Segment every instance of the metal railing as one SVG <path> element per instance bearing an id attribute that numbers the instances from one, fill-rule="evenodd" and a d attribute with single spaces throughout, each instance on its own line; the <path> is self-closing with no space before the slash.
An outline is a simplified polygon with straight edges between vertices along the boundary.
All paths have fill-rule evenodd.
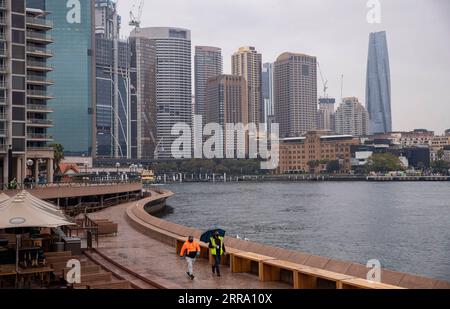
<path id="1" fill-rule="evenodd" d="M 46 41 L 53 41 L 53 39 L 51 35 L 46 33 L 42 33 L 30 31 L 27 31 L 27 38 L 30 39 L 34 39 Z"/>
<path id="2" fill-rule="evenodd" d="M 53 69 L 53 66 L 45 62 L 41 61 L 27 61 L 27 67 L 33 67 L 45 69 Z"/>
<path id="3" fill-rule="evenodd" d="M 3 64 L 4 65 L 0 65 L 0 72 L 7 72 L 7 68 L 9 68 L 7 66 Z"/>
<path id="4" fill-rule="evenodd" d="M 0 0 L 0 8 L 5 9 L 6 9 L 6 2 L 4 0 Z"/>
<path id="5" fill-rule="evenodd" d="M 38 139 L 53 140 L 53 136 L 48 134 L 42 134 L 32 133 L 28 133 L 27 136 L 28 139 Z"/>
<path id="6" fill-rule="evenodd" d="M 49 83 L 53 83 L 53 81 L 46 76 L 32 75 L 28 74 L 27 77 L 27 81 Z"/>
<path id="7" fill-rule="evenodd" d="M 26 23 L 32 25 L 40 25 L 49 27 L 53 27 L 53 21 L 41 18 L 26 17 Z"/>
<path id="8" fill-rule="evenodd" d="M 52 111 L 52 110 L 49 106 L 45 105 L 29 104 L 27 104 L 27 109 L 30 110 L 47 111 Z"/>
<path id="9" fill-rule="evenodd" d="M 44 90 L 27 90 L 27 94 L 28 96 L 32 96 L 49 97 L 53 97 L 53 95 Z"/>
<path id="10" fill-rule="evenodd" d="M 48 55 L 53 55 L 53 51 L 49 49 L 41 47 L 31 46 L 27 46 L 27 52 L 32 53 L 36 53 Z"/>
<path id="11" fill-rule="evenodd" d="M 30 119 L 30 117 L 27 121 L 28 124 L 36 124 L 49 125 L 53 124 L 53 121 L 52 120 L 44 119 Z"/>
<path id="12" fill-rule="evenodd" d="M 136 184 L 142 182 L 139 180 L 134 180 L 127 179 L 129 180 L 110 180 L 94 181 L 72 182 L 67 182 L 43 183 L 45 184 L 39 183 L 18 183 L 12 185 L 15 188 L 11 188 L 11 183 L 10 185 L 6 184 L 0 184 L 0 189 L 6 190 L 11 189 L 17 190 L 26 189 L 31 189 L 54 188 L 72 188 L 95 187 L 105 187 L 118 186 L 126 184 Z"/>
<path id="13" fill-rule="evenodd" d="M 7 113 L 0 113 L 0 120 L 7 120 L 7 116 L 8 117 Z"/>
<path id="14" fill-rule="evenodd" d="M 0 81 L 0 88 L 7 88 L 7 82 L 5 81 Z"/>

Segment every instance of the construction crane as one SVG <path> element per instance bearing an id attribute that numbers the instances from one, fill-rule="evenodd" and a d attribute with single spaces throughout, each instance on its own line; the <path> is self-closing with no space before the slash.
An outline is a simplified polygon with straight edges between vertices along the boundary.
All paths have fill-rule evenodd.
<path id="1" fill-rule="evenodd" d="M 144 0 L 136 0 L 136 1 L 133 5 L 130 11 L 130 20 L 129 25 L 134 27 L 136 28 L 140 28 L 142 12 L 143 12 Z M 136 11 L 137 8 L 137 13 Z"/>
<path id="2" fill-rule="evenodd" d="M 324 78 L 319 62 L 317 62 L 317 64 L 319 71 L 322 82 L 323 88 L 323 97 L 326 98 L 328 97 L 327 93 L 328 87 L 328 80 Z"/>

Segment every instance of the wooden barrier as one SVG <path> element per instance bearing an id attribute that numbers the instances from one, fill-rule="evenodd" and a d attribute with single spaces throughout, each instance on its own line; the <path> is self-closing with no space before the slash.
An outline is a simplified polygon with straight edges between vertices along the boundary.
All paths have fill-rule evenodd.
<path id="1" fill-rule="evenodd" d="M 242 252 L 238 252 L 230 253 L 230 268 L 232 273 L 252 273 L 252 262 L 256 262 L 258 264 L 257 273 L 261 281 L 263 281 L 263 276 L 264 272 L 263 267 L 263 262 L 271 260 L 275 260 L 275 258 L 270 257 L 249 252 Z"/>
<path id="2" fill-rule="evenodd" d="M 404 289 L 404 288 L 387 284 L 374 282 L 366 280 L 359 278 L 353 278 L 349 279 L 346 279 L 342 280 L 342 289 Z"/>

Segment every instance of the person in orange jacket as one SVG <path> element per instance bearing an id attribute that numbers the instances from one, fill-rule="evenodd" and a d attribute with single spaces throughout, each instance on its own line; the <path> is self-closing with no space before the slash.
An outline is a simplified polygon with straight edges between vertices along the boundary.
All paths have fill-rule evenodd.
<path id="1" fill-rule="evenodd" d="M 196 258 L 200 256 L 200 251 L 201 251 L 199 243 L 195 241 L 193 236 L 189 236 L 187 241 L 184 243 L 180 252 L 180 257 L 185 257 L 188 265 L 188 272 L 186 273 L 191 280 L 195 279 L 193 272 L 193 265 L 195 261 Z"/>

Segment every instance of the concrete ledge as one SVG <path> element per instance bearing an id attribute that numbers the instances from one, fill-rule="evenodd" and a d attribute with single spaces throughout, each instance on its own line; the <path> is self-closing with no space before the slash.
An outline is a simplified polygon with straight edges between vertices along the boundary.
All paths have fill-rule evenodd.
<path id="1" fill-rule="evenodd" d="M 228 251 L 238 252 L 237 256 L 255 255 L 264 256 L 274 260 L 285 261 L 291 264 L 298 265 L 299 269 L 307 268 L 311 281 L 308 286 L 315 286 L 317 280 L 322 280 L 319 275 L 315 277 L 311 274 L 332 274 L 331 281 L 336 281 L 335 288 L 407 288 L 420 289 L 427 288 L 450 289 L 450 282 L 417 276 L 384 269 L 382 271 L 382 282 L 377 285 L 366 280 L 366 276 L 369 270 L 365 265 L 332 259 L 328 258 L 251 242 L 225 236 Z M 158 188 L 153 191 L 151 197 L 133 203 L 126 211 L 127 219 L 130 224 L 139 231 L 153 238 L 177 248 L 177 242 L 180 242 L 182 237 L 193 235 L 198 239 L 201 234 L 200 230 L 183 226 L 154 217 L 145 210 L 148 205 L 160 203 L 173 196 L 172 192 Z M 347 282 L 341 282 L 335 278 L 349 278 Z M 259 270 L 264 271 L 263 263 L 259 263 Z M 249 264 L 244 265 L 245 271 L 249 271 Z M 298 285 L 300 279 L 296 278 L 294 273 L 294 278 Z M 264 274 L 259 274 L 260 279 L 264 278 Z M 250 262 L 240 261 L 241 265 Z M 281 277 L 276 274 L 268 277 Z M 150 213 L 152 209 L 147 207 Z"/>

